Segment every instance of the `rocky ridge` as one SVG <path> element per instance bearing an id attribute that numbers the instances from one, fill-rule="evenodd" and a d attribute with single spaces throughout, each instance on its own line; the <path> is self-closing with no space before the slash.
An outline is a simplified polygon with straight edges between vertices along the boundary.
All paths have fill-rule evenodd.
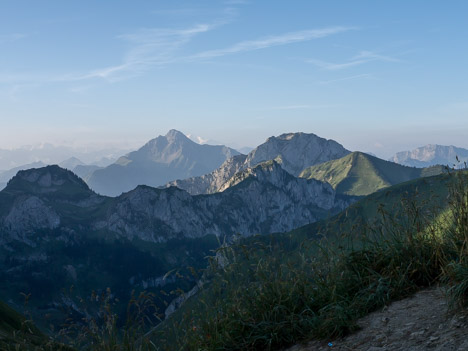
<path id="1" fill-rule="evenodd" d="M 262 144 L 253 150 L 246 156 L 240 155 L 226 161 L 219 168 L 208 174 L 198 177 L 193 177 L 188 179 L 172 181 L 166 184 L 166 187 L 175 186 L 185 190 L 194 195 L 199 194 L 210 194 L 224 190 L 228 187 L 227 184 L 233 184 L 230 180 L 235 174 L 249 168 L 251 168 L 263 162 L 274 160 L 285 170 L 292 175 L 297 176 L 307 167 L 320 163 L 340 158 L 349 154 L 350 152 L 337 142 L 318 137 L 314 134 L 302 133 L 289 133 L 274 137 L 270 137 Z"/>
<path id="2" fill-rule="evenodd" d="M 6 189 L 0 193 L 0 226 L 5 234 L 3 240 L 20 239 L 13 233 L 20 233 L 34 237 L 35 231 L 60 229 L 70 231 L 84 230 L 103 231 L 129 239 L 138 238 L 145 241 L 162 242 L 178 237 L 195 238 L 208 235 L 229 236 L 236 234 L 247 235 L 285 231 L 313 222 L 347 207 L 354 199 L 337 198 L 335 192 L 329 184 L 320 181 L 295 178 L 273 161 L 239 172 L 226 191 L 214 194 L 193 196 L 175 187 L 157 189 L 146 186 L 141 186 L 116 198 L 103 197 L 92 192 L 83 181 L 72 173 L 55 166 L 19 172 L 9 183 Z"/>

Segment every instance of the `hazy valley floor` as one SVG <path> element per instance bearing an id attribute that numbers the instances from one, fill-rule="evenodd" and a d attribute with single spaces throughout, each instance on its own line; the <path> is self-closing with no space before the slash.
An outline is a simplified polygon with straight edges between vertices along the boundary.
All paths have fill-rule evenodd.
<path id="1" fill-rule="evenodd" d="M 368 351 L 420 351 L 424 350 L 445 351 L 468 351 L 468 315 L 449 313 L 445 294 L 441 288 L 422 290 L 410 298 L 394 302 L 381 310 L 372 313 L 358 321 L 361 330 L 342 339 L 318 342 L 311 342 L 306 345 L 296 345 L 287 351 L 317 351 L 326 350 L 347 351 L 351 350 Z"/>

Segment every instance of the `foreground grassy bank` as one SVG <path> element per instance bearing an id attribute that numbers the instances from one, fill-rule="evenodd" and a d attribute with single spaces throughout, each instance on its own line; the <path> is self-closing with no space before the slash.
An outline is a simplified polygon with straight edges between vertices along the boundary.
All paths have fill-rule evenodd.
<path id="1" fill-rule="evenodd" d="M 437 199 L 417 191 L 401 194 L 400 201 L 389 208 L 382 206 L 377 209 L 378 217 L 373 223 L 355 220 L 355 226 L 345 225 L 346 231 L 327 236 L 321 242 L 313 238 L 293 247 L 279 237 L 267 242 L 265 238 L 222 249 L 218 253 L 218 260 L 214 260 L 208 287 L 179 311 L 179 315 L 166 322 L 166 328 L 161 330 L 158 338 L 161 349 L 214 350 L 275 350 L 309 339 L 337 337 L 355 330 L 357 319 L 393 300 L 405 297 L 422 288 L 436 284 L 445 284 L 452 307 L 468 308 L 468 185 L 466 172 L 449 175 L 448 199 Z"/>

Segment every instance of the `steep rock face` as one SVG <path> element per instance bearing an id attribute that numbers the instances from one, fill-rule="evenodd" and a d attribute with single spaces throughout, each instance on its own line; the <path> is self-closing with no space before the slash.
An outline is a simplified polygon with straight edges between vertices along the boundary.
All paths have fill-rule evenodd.
<path id="1" fill-rule="evenodd" d="M 269 137 L 266 142 L 250 152 L 247 156 L 239 155 L 223 163 L 221 167 L 210 173 L 203 176 L 170 182 L 166 186 L 176 186 L 187 191 L 193 195 L 202 194 L 209 194 L 224 190 L 228 188 L 228 184 L 234 185 L 230 180 L 236 173 L 266 161 L 273 160 L 277 161 L 281 167 L 291 174 L 297 176 L 307 167 L 320 163 L 340 158 L 350 153 L 343 146 L 332 140 L 327 140 L 319 137 L 313 134 L 301 133 L 290 133 L 288 134 L 283 134 L 277 137 Z"/>
<path id="2" fill-rule="evenodd" d="M 27 196 L 19 198 L 5 217 L 3 223 L 8 228 L 11 239 L 22 240 L 27 240 L 26 234 L 27 234 L 36 230 L 47 229 L 54 229 L 59 227 L 60 223 L 60 218 L 56 211 L 39 198 L 35 196 Z"/>
<path id="3" fill-rule="evenodd" d="M 346 150 L 343 146 L 335 141 L 318 137 L 314 134 L 300 133 L 290 133 L 268 138 L 266 142 L 249 153 L 245 163 L 248 168 L 261 162 L 275 159 L 280 162 L 283 168 L 294 176 L 298 176 L 305 168 L 316 164 L 343 157 L 351 152 Z"/>
<path id="4" fill-rule="evenodd" d="M 193 195 L 206 194 L 211 194 L 219 191 L 222 186 L 238 172 L 244 168 L 244 163 L 246 159 L 247 155 L 237 155 L 225 161 L 219 168 L 208 174 L 198 177 L 193 177 L 182 180 L 176 180 L 168 183 L 165 187 L 175 186 L 188 192 Z"/>
<path id="5" fill-rule="evenodd" d="M 193 238 L 211 234 L 218 235 L 250 235 L 258 233 L 269 233 L 289 230 L 302 225 L 316 221 L 326 213 L 340 210 L 349 204 L 335 200 L 335 192 L 329 184 L 313 180 L 299 179 L 292 176 L 282 169 L 278 163 L 272 161 L 238 173 L 226 186 L 227 190 L 210 195 L 192 196 L 186 192 L 175 187 L 164 189 L 158 189 L 142 186 L 117 198 L 113 207 L 109 209 L 106 219 L 96 223 L 96 229 L 105 229 L 130 238 L 137 237 L 146 241 L 160 242 L 181 236 Z"/>
<path id="6" fill-rule="evenodd" d="M 466 149 L 453 146 L 447 146 L 431 144 L 409 151 L 398 152 L 388 160 L 393 162 L 408 166 L 419 167 L 426 167 L 434 165 L 447 165 L 451 167 L 458 164 L 456 158 L 457 156 L 462 164 L 468 160 L 468 150 Z"/>
<path id="7" fill-rule="evenodd" d="M 231 178 L 224 191 L 208 195 L 192 195 L 175 187 L 160 189 L 142 186 L 115 198 L 102 197 L 91 191 L 83 181 L 72 173 L 54 166 L 20 172 L 0 194 L 0 227 L 10 236 L 14 233 L 59 229 L 68 232 L 81 231 L 101 231 L 130 240 L 137 238 L 146 241 L 159 243 L 178 238 L 197 238 L 212 235 L 224 236 L 262 234 L 289 230 L 315 221 L 346 207 L 353 200 L 336 199 L 335 192 L 329 184 L 315 180 L 297 178 L 289 174 L 276 162 L 270 161 L 242 171 Z"/>
<path id="8" fill-rule="evenodd" d="M 183 179 L 194 176 L 199 176 L 210 172 L 218 167 L 226 160 L 239 153 L 233 149 L 224 146 L 202 145 L 193 142 L 182 133 L 172 129 L 164 136 L 160 136 L 150 141 L 138 150 L 120 158 L 113 164 L 103 169 L 97 170 L 89 177 L 88 183 L 92 189 L 104 195 L 115 196 L 135 188 L 137 185 L 160 186 L 174 179 Z"/>

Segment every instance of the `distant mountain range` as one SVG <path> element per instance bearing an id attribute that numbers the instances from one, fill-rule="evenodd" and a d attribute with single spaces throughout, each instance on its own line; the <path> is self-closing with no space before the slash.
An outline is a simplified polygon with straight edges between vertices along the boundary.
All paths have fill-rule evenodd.
<path id="1" fill-rule="evenodd" d="M 89 177 L 87 182 L 93 190 L 103 195 L 116 196 L 133 189 L 139 185 L 160 186 L 174 179 L 198 176 L 209 173 L 218 167 L 227 159 L 240 153 L 235 150 L 224 146 L 202 145 L 195 143 L 179 131 L 171 130 L 164 136 L 160 136 L 150 141 L 138 150 L 121 157 L 113 164 L 93 172 Z"/>
<path id="2" fill-rule="evenodd" d="M 169 182 L 165 187 L 176 186 L 185 190 L 194 195 L 199 194 L 210 194 L 226 189 L 226 185 L 235 174 L 241 171 L 254 166 L 262 162 L 270 160 L 275 160 L 281 167 L 292 175 L 298 176 L 306 167 L 334 159 L 340 158 L 350 153 L 350 152 L 337 142 L 321 138 L 314 134 L 302 133 L 289 133 L 274 137 L 270 137 L 262 144 L 253 150 L 247 155 L 239 155 L 225 161 L 219 168 L 208 174 L 198 177 L 177 180 Z"/>
<path id="3" fill-rule="evenodd" d="M 464 162 L 468 162 L 468 150 L 466 149 L 453 146 L 447 146 L 430 144 L 410 151 L 397 152 L 392 158 L 388 159 L 393 162 L 408 166 L 417 167 L 426 167 L 434 165 L 442 165 L 452 167 L 455 165 L 455 168 L 464 167 Z M 457 156 L 460 162 L 457 161 Z"/>
<path id="4" fill-rule="evenodd" d="M 51 144 L 45 144 L 38 146 L 26 146 L 14 149 L 0 149 L 0 170 L 7 170 L 18 167 L 23 165 L 41 161 L 45 164 L 58 164 L 67 159 L 74 157 L 79 159 L 86 164 L 92 164 L 100 166 L 106 166 L 115 161 L 119 156 L 128 152 L 128 149 L 119 148 L 85 149 L 75 148 L 64 146 L 55 146 Z"/>
<path id="5" fill-rule="evenodd" d="M 444 166 L 434 166 L 427 168 L 416 168 L 404 166 L 391 162 L 383 160 L 365 153 L 358 152 L 354 152 L 344 157 L 310 167 L 301 172 L 300 176 L 309 179 L 315 179 L 328 182 L 338 193 L 343 194 L 359 196 L 365 196 L 384 188 L 418 178 L 440 174 L 444 172 Z"/>

